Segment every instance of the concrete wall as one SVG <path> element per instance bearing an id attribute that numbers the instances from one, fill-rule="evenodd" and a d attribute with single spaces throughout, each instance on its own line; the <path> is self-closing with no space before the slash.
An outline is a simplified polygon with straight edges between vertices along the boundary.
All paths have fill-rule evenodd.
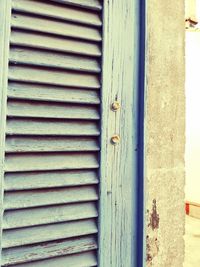
<path id="1" fill-rule="evenodd" d="M 185 188 L 186 196 L 186 200 L 190 202 L 200 203 L 200 161 L 199 163 L 200 155 L 200 123 L 199 119 L 200 109 L 200 77 L 199 73 L 200 67 L 200 31 L 186 31 L 186 158 L 185 156 L 186 164 L 186 190 Z"/>
<path id="2" fill-rule="evenodd" d="M 147 38 L 146 93 L 145 122 L 145 169 L 146 193 L 146 213 L 147 266 L 160 267 L 181 267 L 183 262 L 184 254 L 184 185 L 185 177 L 184 164 L 185 130 L 185 106 L 184 83 L 184 35 L 185 31 L 184 20 L 184 1 L 167 0 L 163 1 L 152 0 L 147 2 Z"/>

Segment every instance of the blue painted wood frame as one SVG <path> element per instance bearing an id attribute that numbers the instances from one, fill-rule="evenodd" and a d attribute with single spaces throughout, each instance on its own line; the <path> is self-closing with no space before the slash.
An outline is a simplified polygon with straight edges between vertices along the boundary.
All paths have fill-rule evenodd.
<path id="1" fill-rule="evenodd" d="M 143 247 L 144 241 L 144 209 L 143 172 L 143 131 L 144 105 L 144 68 L 145 58 L 144 54 L 145 42 L 145 35 L 144 28 L 145 16 L 144 1 L 134 0 L 126 0 L 122 1 L 114 0 L 104 1 L 103 22 L 103 63 L 102 86 L 102 118 L 101 151 L 100 190 L 99 243 L 99 267 L 132 267 L 141 266 L 144 259 L 144 251 Z M 118 101 L 122 107 L 117 111 L 113 113 L 111 106 L 114 101 Z M 116 146 L 111 143 L 111 137 L 116 134 L 120 136 L 120 141 Z"/>

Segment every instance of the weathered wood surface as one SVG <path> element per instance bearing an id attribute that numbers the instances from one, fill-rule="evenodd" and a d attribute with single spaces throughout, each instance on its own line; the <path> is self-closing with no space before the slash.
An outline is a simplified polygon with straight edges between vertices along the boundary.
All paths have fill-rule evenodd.
<path id="1" fill-rule="evenodd" d="M 100 119 L 100 116 L 98 111 L 98 107 L 89 105 L 78 105 L 59 103 L 60 104 L 54 103 L 40 102 L 34 101 L 14 100 L 10 100 L 8 101 L 7 110 L 7 116 L 10 117 L 18 117 L 27 118 L 27 117 L 34 118 L 44 118 L 63 119 L 67 119 L 96 120 Z"/>
<path id="2" fill-rule="evenodd" d="M 94 12 L 89 11 L 86 9 L 84 10 L 71 7 L 67 5 L 66 6 L 60 5 L 50 1 L 46 2 L 42 1 L 38 2 L 33 0 L 12 0 L 12 6 L 13 10 L 14 10 L 27 13 L 39 15 L 46 17 L 58 19 L 75 22 L 85 24 L 96 26 L 101 26 L 102 22 L 101 21 L 100 15 L 98 12 L 92 11 Z"/>
<path id="3" fill-rule="evenodd" d="M 81 7 L 93 10 L 102 10 L 102 1 L 100 0 L 51 0 L 49 1 L 56 2 L 69 5 L 73 5 L 79 7 Z"/>
<path id="4" fill-rule="evenodd" d="M 23 191 L 9 192 L 5 192 L 5 199 L 4 204 L 5 210 L 18 209 L 32 207 L 46 206 L 58 204 L 75 203 L 89 201 L 94 201 L 98 199 L 98 193 L 95 186 L 83 186 L 81 187 L 75 187 L 56 189 L 45 189 L 41 190 Z"/>
<path id="5" fill-rule="evenodd" d="M 55 188 L 79 186 L 97 184 L 99 183 L 98 174 L 96 170 L 75 170 L 53 171 L 31 172 L 9 173 L 5 173 L 5 179 L 4 184 L 5 191 L 12 191 L 23 190 L 34 189 L 51 188 Z"/>
<path id="6" fill-rule="evenodd" d="M 9 229 L 26 227 L 54 223 L 73 221 L 92 218 L 98 217 L 98 212 L 96 208 L 96 202 L 85 202 L 87 203 L 70 204 L 66 205 L 61 205 L 37 208 L 33 208 L 17 210 L 5 211 L 4 214 L 3 229 Z"/>
<path id="7" fill-rule="evenodd" d="M 78 151 L 99 151 L 100 149 L 99 145 L 98 140 L 97 138 L 87 137 L 84 138 L 80 137 L 43 137 L 39 136 L 41 137 L 7 137 L 6 144 L 6 152 L 12 153 L 21 152 L 55 152 Z"/>
<path id="8" fill-rule="evenodd" d="M 86 237 L 69 239 L 60 241 L 55 241 L 47 243 L 42 243 L 38 245 L 32 245 L 21 248 L 20 247 L 14 248 L 5 249 L 3 252 L 3 259 L 2 266 L 4 266 L 8 264 L 13 264 L 29 262 L 36 260 L 42 260 L 58 256 L 68 255 L 97 249 L 97 242 L 96 238 L 92 235 L 93 236 Z"/>
<path id="9" fill-rule="evenodd" d="M 138 1 L 126 0 L 121 1 L 115 0 L 104 1 L 103 30 L 103 49 L 102 112 L 101 157 L 101 173 L 100 218 L 100 236 L 99 263 L 99 267 L 129 267 L 136 266 L 135 261 L 136 257 L 135 253 L 136 249 L 135 245 L 136 237 L 135 219 L 136 219 L 135 209 L 136 201 L 136 183 L 137 163 L 135 158 L 137 147 L 137 134 L 136 130 L 137 116 L 137 97 L 135 93 L 137 88 L 137 76 L 136 67 L 138 63 L 137 53 L 138 53 L 137 47 L 138 37 L 137 33 L 138 23 Z M 116 100 L 120 103 L 121 108 L 115 112 L 111 111 L 111 104 Z M 110 139 L 115 134 L 120 135 L 120 142 L 116 145 L 111 144 Z"/>
<path id="10" fill-rule="evenodd" d="M 49 33 L 61 36 L 77 38 L 78 39 L 94 41 L 101 41 L 101 34 L 100 29 L 77 24 L 75 24 L 68 22 L 53 20 L 44 17 L 42 18 L 34 16 L 30 17 L 30 15 L 28 14 L 23 14 L 19 13 L 15 12 L 17 13 L 13 13 L 11 22 L 12 28 L 18 29 L 22 29 L 27 30 L 36 31 L 44 33 Z"/>
<path id="11" fill-rule="evenodd" d="M 53 267 L 57 266 L 61 267 L 72 266 L 84 267 L 87 266 L 92 267 L 97 266 L 97 262 L 95 250 L 90 252 L 83 253 L 62 257 L 57 257 L 46 260 L 44 260 L 33 262 L 22 264 L 17 265 L 17 267 Z"/>
<path id="12" fill-rule="evenodd" d="M 24 153 L 16 154 L 12 153 L 7 155 L 5 161 L 5 171 L 9 172 L 26 171 L 60 170 L 65 169 L 87 169 L 98 168 L 99 166 L 98 158 L 98 154 L 93 152 L 86 152 L 82 153 L 74 152 L 65 152 L 61 153 Z"/>
<path id="13" fill-rule="evenodd" d="M 13 81 L 17 81 L 35 83 L 49 84 L 52 85 L 71 86 L 83 88 L 92 88 L 96 89 L 100 88 L 100 85 L 99 76 L 94 74 L 84 73 L 75 72 L 67 70 L 51 69 L 43 67 L 40 68 L 38 67 L 18 65 L 11 65 L 9 69 L 9 73 L 8 76 L 9 80 Z"/>
<path id="14" fill-rule="evenodd" d="M 99 92 L 98 90 L 82 89 L 65 87 L 57 86 L 50 86 L 33 84 L 15 83 L 10 82 L 9 84 L 8 91 L 8 98 L 11 99 L 21 99 L 34 100 L 52 102 L 56 102 L 84 104 L 100 104 L 100 99 Z"/>
<path id="15" fill-rule="evenodd" d="M 14 64 L 19 64 L 35 66 L 46 67 L 59 68 L 69 70 L 81 71 L 95 73 L 99 73 L 101 70 L 98 60 L 93 57 L 80 56 L 58 52 L 49 51 L 41 50 L 33 48 L 11 47 L 11 49 L 9 55 L 9 61 Z"/>
<path id="16" fill-rule="evenodd" d="M 68 120 L 51 120 L 31 119 L 16 118 L 14 119 L 8 119 L 7 124 L 7 129 L 6 131 L 8 135 L 44 135 L 46 136 L 51 135 L 58 136 L 62 135 L 69 136 L 73 135 L 74 136 L 98 136 L 100 135 L 100 131 L 98 125 L 98 123 L 91 121 L 84 121 L 78 120 L 74 121 Z"/>
<path id="17" fill-rule="evenodd" d="M 61 36 L 57 36 L 46 33 L 33 32 L 25 30 L 13 29 L 12 32 L 10 39 L 10 43 L 13 45 L 18 45 L 22 46 L 35 48 L 49 50 L 54 51 L 67 52 L 69 53 L 85 55 L 98 57 L 101 56 L 101 52 L 100 43 L 98 42 L 92 42 L 81 40 L 63 37 Z"/>
<path id="18" fill-rule="evenodd" d="M 0 266 L 2 258 L 1 256 L 2 252 L 2 227 L 3 221 L 4 189 L 4 167 L 5 147 L 5 137 L 6 121 L 7 97 L 8 75 L 8 67 L 9 45 L 10 28 L 11 8 L 11 4 L 10 0 L 1 0 L 0 3 Z"/>
<path id="19" fill-rule="evenodd" d="M 77 266 L 82 267 L 97 266 L 97 246 L 98 233 L 97 220 L 98 216 L 100 147 L 99 142 L 100 129 L 101 79 L 101 46 L 102 34 L 101 3 L 95 0 L 47 1 L 19 0 L 12 0 L 11 34 L 10 43 L 8 81 L 6 116 L 7 120 L 5 129 L 6 137 L 4 170 L 4 215 L 2 223 L 3 230 L 2 243 L 2 266 Z"/>
<path id="20" fill-rule="evenodd" d="M 87 219 L 89 220 L 84 220 L 68 222 L 55 224 L 51 224 L 42 226 L 38 226 L 18 229 L 6 230 L 4 232 L 2 243 L 2 248 L 7 248 L 16 246 L 20 246 L 42 242 L 57 240 L 79 236 L 89 235 L 97 233 L 97 227 L 95 219 Z"/>

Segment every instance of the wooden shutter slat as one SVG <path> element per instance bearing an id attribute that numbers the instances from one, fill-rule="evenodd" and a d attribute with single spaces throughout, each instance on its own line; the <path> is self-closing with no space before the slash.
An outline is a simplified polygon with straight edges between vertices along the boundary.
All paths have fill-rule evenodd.
<path id="1" fill-rule="evenodd" d="M 97 123 L 92 121 L 77 121 L 79 120 L 74 121 L 68 120 L 52 120 L 30 119 L 9 119 L 7 122 L 7 134 L 10 135 L 43 135 L 47 136 L 50 135 L 58 136 L 63 135 L 70 136 L 74 135 L 75 136 L 99 136 L 100 132 L 99 133 L 99 128 Z"/>
<path id="2" fill-rule="evenodd" d="M 7 137 L 6 144 L 6 152 L 52 152 L 59 151 L 57 152 L 74 151 L 99 151 L 99 146 L 98 141 L 96 138 L 88 137 L 83 138 L 77 137 L 23 137 Z"/>
<path id="3" fill-rule="evenodd" d="M 7 154 L 5 164 L 5 171 L 12 172 L 22 171 L 47 170 L 51 170 L 74 169 L 81 169 L 98 168 L 99 166 L 98 159 L 96 153 L 89 152 L 81 153 L 70 152 L 68 153 L 47 153 L 44 155 L 41 153 L 33 153 Z"/>
<path id="4" fill-rule="evenodd" d="M 13 13 L 12 18 L 11 24 L 12 28 L 19 29 L 29 30 L 47 33 L 49 33 L 61 36 L 71 37 L 84 40 L 97 41 L 101 41 L 101 34 L 99 29 L 94 27 L 91 27 L 75 24 L 68 22 L 58 21 L 45 18 L 46 17 L 42 18 L 35 16 L 31 16 L 27 14 L 15 13 Z"/>
<path id="5" fill-rule="evenodd" d="M 102 10 L 102 5 L 101 0 L 51 0 L 49 1 L 56 2 L 64 4 L 78 6 L 78 7 L 90 9 L 95 10 Z"/>
<path id="6" fill-rule="evenodd" d="M 51 102 L 75 103 L 86 104 L 100 104 L 100 101 L 99 92 L 95 90 L 86 89 L 82 89 L 54 86 L 49 86 L 33 84 L 21 83 L 11 83 L 9 84 L 8 93 L 8 98 L 11 99 L 18 99 L 37 100 Z"/>
<path id="7" fill-rule="evenodd" d="M 99 116 L 98 108 L 94 106 L 81 105 L 61 104 L 43 102 L 33 101 L 27 101 L 12 100 L 8 101 L 8 106 L 7 115 L 10 117 L 19 117 L 44 118 L 73 119 L 92 120 L 96 120 L 100 119 L 100 114 Z"/>
<path id="8" fill-rule="evenodd" d="M 73 267 L 85 267 L 85 266 L 89 267 L 93 267 L 97 266 L 97 260 L 95 256 L 96 255 L 95 252 L 91 251 L 93 252 L 81 253 L 76 255 L 76 254 L 68 256 L 62 257 L 57 257 L 47 260 L 45 260 L 33 262 L 22 264 L 17 265 L 17 267 L 56 267 L 54 266 L 64 267 L 68 266 Z"/>
<path id="9" fill-rule="evenodd" d="M 97 217 L 98 213 L 96 207 L 95 202 L 90 202 L 86 203 L 80 203 L 76 204 L 51 206 L 47 207 L 17 210 L 15 211 L 5 211 L 4 216 L 3 229 L 9 229 L 26 227 L 31 226 L 42 225 L 46 224 L 63 222 L 79 220 L 93 218 Z"/>
<path id="10" fill-rule="evenodd" d="M 49 242 L 44 244 L 27 246 L 23 247 L 19 247 L 6 249 L 3 252 L 3 259 L 2 266 L 6 266 L 9 264 L 15 264 L 24 263 L 36 260 L 41 260 L 50 258 L 58 256 L 68 255 L 97 249 L 97 241 L 95 237 L 93 236 L 88 236 L 90 237 L 86 237 L 69 239 L 57 242 Z"/>
<path id="11" fill-rule="evenodd" d="M 99 43 L 97 42 L 92 42 L 81 40 L 77 40 L 75 39 L 52 35 L 47 33 L 43 33 L 27 31 L 13 29 L 11 33 L 10 41 L 11 45 L 17 45 L 26 47 L 35 48 L 53 51 L 67 52 L 70 53 L 84 55 L 89 56 L 93 56 L 97 57 L 101 56 L 101 48 Z"/>
<path id="12" fill-rule="evenodd" d="M 12 63 L 16 64 L 20 64 L 45 67 L 49 67 L 65 69 L 88 72 L 97 73 L 101 71 L 99 64 L 99 63 L 96 58 L 90 57 L 80 56 L 57 52 L 41 50 L 20 47 L 12 47 L 10 51 L 10 55 L 9 60 Z"/>
<path id="13" fill-rule="evenodd" d="M 76 87 L 89 88 L 100 88 L 100 82 L 98 76 L 94 74 L 74 72 L 73 71 L 44 68 L 33 67 L 29 66 L 17 65 L 15 66 L 11 65 L 9 69 L 9 77 L 8 75 L 9 80 L 14 81 L 18 81 L 36 83 L 40 83 L 54 85 L 72 86 Z"/>
<path id="14" fill-rule="evenodd" d="M 19 229 L 7 230 L 4 231 L 4 237 L 2 241 L 2 247 L 5 248 L 20 246 L 49 241 L 57 240 L 79 236 L 89 235 L 97 233 L 97 227 L 96 222 L 93 218 L 89 220 L 84 220 L 62 223 L 54 224 L 24 228 Z"/>
<path id="15" fill-rule="evenodd" d="M 54 205 L 58 204 L 77 203 L 82 202 L 93 201 L 98 200 L 98 193 L 94 185 L 89 186 L 75 187 L 57 189 L 49 189 L 37 190 L 27 191 L 5 192 L 5 210 L 16 209 L 44 206 Z"/>
<path id="16" fill-rule="evenodd" d="M 32 189 L 51 188 L 55 188 L 86 185 L 98 184 L 99 181 L 97 172 L 94 170 L 68 170 L 64 171 L 32 172 L 9 173 L 5 173 L 5 191 L 10 191 L 23 190 Z"/>
<path id="17" fill-rule="evenodd" d="M 81 23 L 91 25 L 97 26 L 101 26 L 101 21 L 100 14 L 97 12 L 85 10 L 80 9 L 68 6 L 67 5 L 65 6 L 53 3 L 51 1 L 47 1 L 19 0 L 13 0 L 12 2 L 12 6 L 13 10 L 17 11 L 26 12 L 32 14 L 40 15 L 45 16 L 52 18 L 59 19 Z"/>

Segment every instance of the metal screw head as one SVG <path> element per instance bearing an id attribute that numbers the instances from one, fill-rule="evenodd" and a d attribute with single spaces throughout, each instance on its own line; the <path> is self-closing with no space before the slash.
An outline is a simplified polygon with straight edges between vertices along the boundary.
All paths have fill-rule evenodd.
<path id="1" fill-rule="evenodd" d="M 113 145 L 117 145 L 120 141 L 120 139 L 119 135 L 113 135 L 111 138 L 111 142 Z"/>
<path id="2" fill-rule="evenodd" d="M 121 106 L 119 102 L 118 101 L 114 101 L 111 106 L 111 109 L 116 112 L 116 111 L 120 109 Z"/>

